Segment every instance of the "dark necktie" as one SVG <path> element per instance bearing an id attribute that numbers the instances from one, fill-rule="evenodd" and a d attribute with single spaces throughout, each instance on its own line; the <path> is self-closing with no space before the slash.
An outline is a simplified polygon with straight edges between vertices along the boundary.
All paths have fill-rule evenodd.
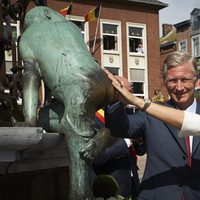
<path id="1" fill-rule="evenodd" d="M 192 162 L 190 148 L 190 141 L 189 136 L 185 136 L 184 140 L 185 138 L 185 143 L 187 152 L 188 160 L 187 159 L 187 164 L 190 168 L 192 166 Z M 181 200 L 185 200 L 183 192 L 180 199 Z"/>
<path id="2" fill-rule="evenodd" d="M 130 154 L 133 158 L 136 162 L 137 160 L 137 156 L 135 150 L 133 146 L 130 146 L 129 149 Z"/>
<path id="3" fill-rule="evenodd" d="M 190 149 L 190 143 L 189 136 L 186 136 L 185 139 L 185 143 L 187 151 L 188 161 L 187 159 L 187 164 L 190 168 L 192 165 L 192 161 Z"/>

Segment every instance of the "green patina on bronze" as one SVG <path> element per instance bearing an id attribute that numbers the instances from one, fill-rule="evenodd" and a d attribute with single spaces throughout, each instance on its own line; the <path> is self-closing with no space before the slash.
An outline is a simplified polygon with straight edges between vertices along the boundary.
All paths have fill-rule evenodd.
<path id="1" fill-rule="evenodd" d="M 99 66 L 90 54 L 85 44 L 79 28 L 55 11 L 46 7 L 40 6 L 34 8 L 28 12 L 25 18 L 25 30 L 21 37 L 19 45 L 20 54 L 24 62 L 23 83 L 23 110 L 25 119 L 25 123 L 34 127 L 37 120 L 38 96 L 38 91 L 41 79 L 43 79 L 46 85 L 58 102 L 43 109 L 40 114 L 40 124 L 47 129 L 54 131 L 56 130 L 65 135 L 69 156 L 70 182 L 70 200 L 80 200 L 93 199 L 92 195 L 90 177 L 90 169 L 91 161 L 82 158 L 80 152 L 81 152 L 84 158 L 86 152 L 92 155 L 92 151 L 97 152 L 96 145 L 100 145 L 94 141 L 94 132 L 92 128 L 95 111 L 108 104 L 113 95 L 113 89 L 110 82 Z M 89 142 L 93 140 L 93 144 Z"/>

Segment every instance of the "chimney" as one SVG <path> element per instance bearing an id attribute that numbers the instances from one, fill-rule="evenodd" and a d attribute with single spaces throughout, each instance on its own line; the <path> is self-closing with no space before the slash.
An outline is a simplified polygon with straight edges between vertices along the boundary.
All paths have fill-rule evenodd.
<path id="1" fill-rule="evenodd" d="M 163 37 L 164 37 L 173 29 L 173 25 L 171 24 L 162 24 L 162 29 Z"/>

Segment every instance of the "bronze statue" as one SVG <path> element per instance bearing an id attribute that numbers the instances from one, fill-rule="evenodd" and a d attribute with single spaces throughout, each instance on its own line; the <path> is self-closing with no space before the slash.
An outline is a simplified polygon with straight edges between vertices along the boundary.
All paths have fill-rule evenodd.
<path id="1" fill-rule="evenodd" d="M 26 125 L 32 126 L 36 126 L 38 103 L 38 91 L 40 84 L 40 80 L 43 79 L 46 86 L 51 92 L 52 96 L 56 99 L 56 102 L 40 111 L 40 125 L 51 131 L 57 131 L 62 134 L 65 134 L 66 142 L 69 154 L 70 186 L 69 200 L 88 200 L 93 199 L 92 195 L 90 177 L 90 160 L 85 159 L 96 155 L 99 150 L 95 145 L 99 146 L 103 148 L 103 143 L 105 138 L 100 136 L 107 135 L 107 129 L 102 130 L 98 137 L 103 141 L 96 141 L 94 137 L 93 122 L 94 116 L 96 111 L 110 102 L 113 97 L 113 88 L 109 80 L 100 67 L 90 54 L 85 44 L 80 31 L 77 26 L 67 20 L 61 15 L 55 11 L 46 7 L 41 6 L 34 8 L 27 13 L 25 17 L 25 30 L 21 37 L 19 44 L 20 54 L 23 60 L 24 66 L 24 71 L 22 76 L 23 94 L 23 108 Z"/>

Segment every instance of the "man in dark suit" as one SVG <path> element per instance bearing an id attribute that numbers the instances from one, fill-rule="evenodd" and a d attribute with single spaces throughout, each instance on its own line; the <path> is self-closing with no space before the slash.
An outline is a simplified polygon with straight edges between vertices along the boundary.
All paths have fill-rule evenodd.
<path id="1" fill-rule="evenodd" d="M 196 200 L 200 199 L 200 137 L 190 136 L 189 140 L 189 144 L 184 140 L 187 138 L 178 138 L 178 129 L 177 129 L 145 113 L 146 110 L 151 109 L 151 103 L 148 99 L 140 102 L 142 103 L 142 110 L 137 112 L 133 115 L 127 115 L 124 109 L 124 105 L 120 102 L 106 108 L 106 126 L 110 128 L 112 135 L 118 137 L 126 137 L 134 138 L 144 136 L 147 150 L 147 160 L 144 175 L 140 187 L 140 191 L 138 196 L 138 200 Z M 200 104 L 195 101 L 194 94 L 197 77 L 197 62 L 184 52 L 172 52 L 166 59 L 164 63 L 163 74 L 164 82 L 169 94 L 170 100 L 164 104 L 174 108 L 200 114 Z M 120 101 L 125 103 L 129 102 L 128 95 L 118 93 L 118 98 Z"/>
<path id="2" fill-rule="evenodd" d="M 119 194 L 125 198 L 129 199 L 130 198 L 135 199 L 138 193 L 139 186 L 139 182 L 137 162 L 137 155 L 144 155 L 146 151 L 145 145 L 142 138 L 137 139 L 133 140 L 126 138 L 119 138 L 113 145 L 105 149 L 106 150 L 97 156 L 93 163 L 93 168 L 97 176 L 98 175 L 109 175 L 115 178 L 119 186 Z M 96 128 L 100 129 L 105 127 L 104 111 L 105 110 L 101 109 L 96 112 L 95 116 L 95 122 Z M 120 81 L 125 88 L 132 93 L 132 88 L 130 84 L 127 79 L 123 77 L 117 76 Z M 131 115 L 135 112 L 135 108 L 130 108 L 126 106 L 126 112 Z"/>
<path id="3" fill-rule="evenodd" d="M 145 145 L 142 138 L 133 141 L 127 138 L 123 139 L 119 138 L 113 145 L 105 149 L 106 150 L 97 156 L 93 163 L 93 168 L 96 175 L 109 175 L 115 178 L 119 186 L 119 194 L 123 197 L 127 199 L 131 198 L 132 200 L 136 199 L 138 192 L 140 182 L 139 180 L 137 162 L 137 155 L 144 155 L 146 150 Z M 102 109 L 96 113 L 95 123 L 98 128 L 104 128 L 104 113 Z M 128 108 L 129 114 L 134 114 Z"/>

